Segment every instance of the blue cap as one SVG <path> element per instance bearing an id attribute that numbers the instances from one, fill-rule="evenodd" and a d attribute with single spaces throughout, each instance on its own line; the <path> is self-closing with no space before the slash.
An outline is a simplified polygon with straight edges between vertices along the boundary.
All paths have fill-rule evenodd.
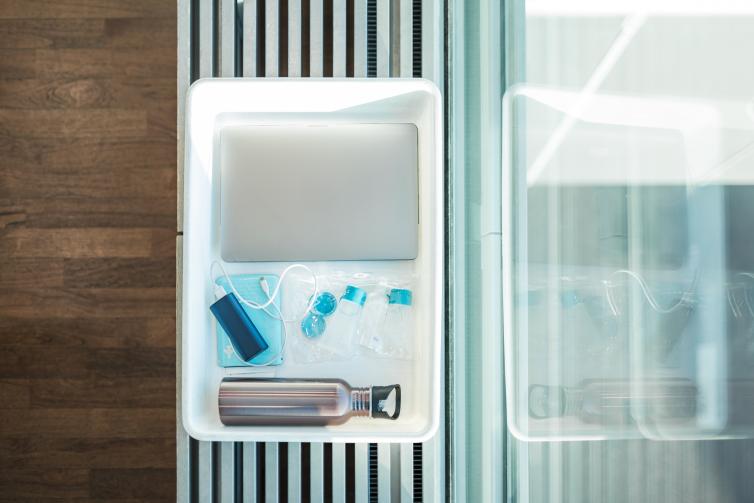
<path id="1" fill-rule="evenodd" d="M 412 294 L 411 290 L 405 289 L 391 289 L 388 294 L 388 304 L 396 304 L 409 306 L 412 305 Z"/>
<path id="2" fill-rule="evenodd" d="M 317 297 L 315 301 L 312 306 L 312 311 L 323 316 L 328 316 L 332 314 L 337 308 L 337 299 L 332 293 L 328 292 L 321 292 Z"/>
<path id="3" fill-rule="evenodd" d="M 301 329 L 304 335 L 309 338 L 316 338 L 322 335 L 326 328 L 326 322 L 323 316 L 312 313 L 310 313 L 301 321 Z"/>
<path id="4" fill-rule="evenodd" d="M 366 303 L 367 293 L 362 289 L 352 285 L 348 285 L 342 297 L 344 299 L 359 305 L 362 306 Z"/>

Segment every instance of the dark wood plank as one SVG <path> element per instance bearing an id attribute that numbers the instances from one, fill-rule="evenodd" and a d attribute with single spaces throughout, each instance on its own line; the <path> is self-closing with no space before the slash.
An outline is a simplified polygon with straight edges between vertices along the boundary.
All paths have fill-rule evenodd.
<path id="1" fill-rule="evenodd" d="M 55 468 L 59 467 L 74 468 L 172 468 L 175 464 L 175 438 L 154 438 L 146 436 L 146 432 L 143 438 L 43 438 L 38 435 L 21 438 L 0 438 L 0 471 L 9 468 Z"/>
<path id="2" fill-rule="evenodd" d="M 0 317 L 25 317 L 32 322 L 39 318 L 75 318 L 79 317 L 98 318 L 145 317 L 163 318 L 170 310 L 175 311 L 175 290 L 171 288 L 145 288 L 95 289 L 42 289 L 0 290 Z"/>
<path id="3" fill-rule="evenodd" d="M 112 377 L 93 379 L 32 379 L 28 380 L 31 407 L 42 408 L 147 408 L 162 407 L 175 402 L 175 381 L 163 378 L 128 378 Z M 145 431 L 145 436 L 150 433 Z"/>
<path id="4" fill-rule="evenodd" d="M 172 407 L 155 409 L 141 408 L 136 409 L 128 408 L 96 409 L 75 408 L 67 409 L 54 408 L 46 409 L 0 409 L 0 424 L 3 424 L 3 437 L 20 438 L 36 436 L 44 438 L 141 438 L 147 430 L 154 438 L 172 438 L 176 435 L 174 421 L 175 411 Z"/>
<path id="5" fill-rule="evenodd" d="M 71 167 L 108 169 L 114 171 L 130 168 L 151 167 L 175 167 L 175 142 L 163 139 L 136 137 L 129 138 L 87 137 L 43 138 L 23 138 L 0 134 L 0 149 L 5 155 L 0 161 L 2 169 L 19 168 L 29 169 L 41 166 L 52 168 Z M 125 191 L 120 196 L 138 197 L 140 193 L 129 193 Z M 174 196 L 175 190 L 170 194 L 163 194 L 163 197 Z M 168 156 L 169 147 L 174 147 Z"/>
<path id="6" fill-rule="evenodd" d="M 175 2 L 170 2 L 150 0 L 130 0 L 126 1 L 116 0 L 3 0 L 0 4 L 0 18 L 10 19 L 19 18 L 62 18 L 67 19 L 86 18 L 161 17 L 174 18 L 176 14 Z"/>
<path id="7" fill-rule="evenodd" d="M 50 198 L 43 197 L 31 199 L 0 199 L 0 229 L 22 226 L 29 228 L 80 228 L 84 227 L 107 228 L 137 227 L 174 229 L 176 220 L 176 198 L 174 193 L 172 197 L 148 197 L 128 198 L 118 197 L 94 198 L 85 196 Z"/>
<path id="8" fill-rule="evenodd" d="M 131 288 L 170 287 L 175 285 L 175 260 L 171 258 L 164 258 L 131 259 L 109 258 L 83 259 L 65 259 L 63 273 L 65 286 L 72 287 L 100 287 L 105 285 L 111 288 Z M 0 281 L 3 277 L 0 273 Z"/>
<path id="9" fill-rule="evenodd" d="M 0 197 L 4 198 L 19 197 L 23 198 L 56 197 L 75 197 L 100 198 L 117 197 L 127 191 L 139 194 L 143 197 L 151 197 L 156 198 L 164 196 L 166 187 L 176 187 L 176 170 L 170 167 L 150 168 L 133 168 L 116 172 L 102 169 L 68 168 L 63 169 L 37 168 L 25 169 L 19 167 L 11 166 L 0 174 Z"/>
<path id="10" fill-rule="evenodd" d="M 66 499 L 88 497 L 90 488 L 89 471 L 85 469 L 68 469 L 48 468 L 44 469 L 32 467 L 26 468 L 8 467 L 0 470 L 0 486 L 2 497 L 10 501 L 17 501 L 21 499 L 31 499 L 38 501 L 42 498 L 49 498 Z"/>
<path id="11" fill-rule="evenodd" d="M 87 368 L 89 361 L 88 349 L 80 348 L 49 348 L 18 346 L 4 346 L 0 352 L 0 378 L 5 379 L 13 378 L 22 379 L 31 376 L 38 378 L 64 378 L 87 378 L 92 372 Z"/>
<path id="12" fill-rule="evenodd" d="M 105 46 L 105 32 L 106 20 L 102 19 L 0 19 L 0 49 L 28 49 L 51 48 L 77 48 L 100 47 Z"/>
<path id="13" fill-rule="evenodd" d="M 31 387 L 28 379 L 0 379 L 0 409 L 11 409 L 28 408 L 31 403 Z M 5 432 L 5 427 L 1 430 Z"/>
<path id="14" fill-rule="evenodd" d="M 108 48 L 86 49 L 38 49 L 34 51 L 35 61 L 35 76 L 39 78 L 108 78 L 116 73 L 112 62 L 113 52 Z"/>
<path id="15" fill-rule="evenodd" d="M 164 501 L 175 501 L 175 485 L 168 483 L 170 476 L 163 470 L 116 470 L 96 469 L 91 472 L 90 488 L 91 487 L 91 496 L 103 498 L 117 498 L 126 497 L 156 499 L 160 499 Z"/>
<path id="16" fill-rule="evenodd" d="M 176 55 L 167 51 L 147 51 L 139 49 L 115 50 L 112 56 L 113 76 L 136 78 L 143 78 L 147 79 L 156 78 L 175 78 L 177 74 Z"/>
<path id="17" fill-rule="evenodd" d="M 141 19 L 125 18 L 112 18 L 105 21 L 105 28 L 108 46 L 114 48 L 138 48 L 152 51 L 162 48 L 173 49 L 175 45 L 176 18 L 145 18 Z"/>
<path id="18" fill-rule="evenodd" d="M 75 137 L 104 137 L 113 138 L 141 136 L 147 134 L 147 122 L 148 112 L 141 110 L 102 109 L 72 111 L 66 110 L 46 110 L 0 109 L 0 131 L 4 134 L 10 136 L 22 136 L 26 138 Z"/>
<path id="19" fill-rule="evenodd" d="M 0 80 L 0 108 L 13 109 L 53 109 L 124 108 L 130 107 L 151 109 L 169 103 L 175 103 L 175 92 L 172 87 L 175 80 L 166 78 L 145 80 L 141 79 L 82 78 L 59 78 L 55 79 L 26 79 Z M 168 116 L 170 109 L 162 114 Z"/>
<path id="20" fill-rule="evenodd" d="M 174 254 L 174 234 L 166 229 L 112 228 L 63 228 L 59 229 L 37 228 L 12 228 L 0 235 L 0 253 L 7 257 L 52 257 L 75 258 L 96 258 L 100 257 L 125 258 L 168 257 Z M 164 240 L 173 240 L 173 251 L 166 254 Z"/>
<path id="21" fill-rule="evenodd" d="M 28 318 L 0 317 L 0 347 L 17 345 L 28 348 L 43 347 L 125 348 L 134 347 L 163 348 L 173 348 L 175 344 L 175 317 L 170 317 L 150 319 L 129 317 L 123 318 L 36 318 L 32 324 Z"/>
<path id="22" fill-rule="evenodd" d="M 4 79 L 25 79 L 37 77 L 36 53 L 34 50 L 18 49 L 0 49 L 0 75 Z"/>
<path id="23" fill-rule="evenodd" d="M 64 286 L 64 268 L 63 259 L 40 259 L 24 257 L 25 258 L 11 258 L 4 260 L 2 267 L 0 267 L 0 288 L 24 288 L 37 287 L 42 284 L 52 287 L 60 287 Z"/>
<path id="24" fill-rule="evenodd" d="M 102 348 L 88 350 L 88 357 L 87 366 L 92 376 L 96 378 L 103 377 L 134 378 L 162 378 L 169 380 L 175 376 L 175 351 L 171 348 L 151 348 L 138 347 L 134 348 L 120 348 L 116 349 Z"/>

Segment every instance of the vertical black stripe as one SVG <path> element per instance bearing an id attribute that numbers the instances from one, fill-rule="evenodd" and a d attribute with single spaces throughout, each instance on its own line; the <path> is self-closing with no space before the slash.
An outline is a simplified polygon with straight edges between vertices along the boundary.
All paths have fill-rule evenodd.
<path id="1" fill-rule="evenodd" d="M 190 82 L 192 83 L 199 79 L 199 37 L 200 29 L 199 0 L 190 0 L 189 14 L 190 30 L 189 42 L 190 46 L 189 51 L 189 72 Z"/>
<path id="2" fill-rule="evenodd" d="M 266 467 L 265 442 L 258 442 L 256 455 L 257 455 L 256 471 L 257 489 L 257 501 L 265 501 L 266 489 L 266 478 L 265 473 Z"/>
<path id="3" fill-rule="evenodd" d="M 302 502 L 309 502 L 311 499 L 311 443 L 301 443 L 301 494 Z"/>
<path id="4" fill-rule="evenodd" d="M 356 498 L 355 489 L 355 444 L 349 443 L 345 447 L 345 464 L 346 476 L 345 480 L 346 490 L 346 503 L 354 503 Z"/>
<path id="5" fill-rule="evenodd" d="M 234 502 L 243 502 L 243 444 L 240 442 L 235 442 L 234 447 Z"/>
<path id="6" fill-rule="evenodd" d="M 265 25 L 266 9 L 265 0 L 257 0 L 257 23 L 255 36 L 257 41 L 257 77 L 261 77 L 265 76 L 266 48 Z M 268 0 L 272 2 L 276 0 Z"/>
<path id="7" fill-rule="evenodd" d="M 413 69 L 412 76 L 417 78 L 422 77 L 422 0 L 413 0 L 412 11 L 412 65 Z"/>
<path id="8" fill-rule="evenodd" d="M 377 77 L 377 0 L 367 0 L 367 77 Z M 390 0 L 381 0 L 385 2 Z"/>
<path id="9" fill-rule="evenodd" d="M 346 77 L 354 77 L 354 4 L 354 0 L 346 0 Z"/>
<path id="10" fill-rule="evenodd" d="M 378 448 L 376 443 L 369 443 L 368 470 L 369 474 L 368 483 L 368 494 L 370 503 L 378 503 Z"/>
<path id="11" fill-rule="evenodd" d="M 222 21 L 220 18 L 220 0 L 213 0 L 212 7 L 212 15 L 213 19 L 212 28 L 212 35 L 211 37 L 213 46 L 212 49 L 212 66 L 211 64 L 212 71 L 211 75 L 217 78 L 220 74 L 220 64 L 222 43 L 220 39 L 221 33 L 221 25 Z"/>
<path id="12" fill-rule="evenodd" d="M 222 471 L 220 449 L 220 442 L 212 442 L 211 447 L 211 465 L 210 463 L 211 471 L 212 489 L 211 493 L 213 502 L 220 501 L 220 495 L 221 485 L 223 482 L 221 474 Z"/>
<path id="13" fill-rule="evenodd" d="M 333 501 L 333 482 L 332 477 L 333 473 L 332 466 L 333 455 L 331 443 L 324 443 L 323 464 L 323 489 L 324 501 Z"/>
<path id="14" fill-rule="evenodd" d="M 234 44 L 235 48 L 234 59 L 234 76 L 239 77 L 243 75 L 243 16 L 244 2 L 240 1 L 235 3 L 234 14 Z"/>
<path id="15" fill-rule="evenodd" d="M 289 76 L 288 61 L 288 0 L 279 0 L 278 31 L 278 75 L 281 77 L 285 77 Z"/>
<path id="16" fill-rule="evenodd" d="M 415 503 L 419 503 L 423 502 L 423 445 L 420 443 L 413 443 L 413 468 L 412 472 L 413 476 L 413 500 Z"/>
<path id="17" fill-rule="evenodd" d="M 199 499 L 198 453 L 199 447 L 199 441 L 193 438 L 189 438 L 189 475 L 190 479 L 189 490 L 189 499 L 191 503 L 198 503 Z"/>

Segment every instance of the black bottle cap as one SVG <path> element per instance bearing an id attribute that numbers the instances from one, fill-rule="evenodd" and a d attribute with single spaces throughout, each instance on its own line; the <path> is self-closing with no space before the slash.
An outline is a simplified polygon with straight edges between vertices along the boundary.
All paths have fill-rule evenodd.
<path id="1" fill-rule="evenodd" d="M 372 386 L 371 391 L 371 416 L 374 418 L 380 418 L 393 420 L 397 419 L 400 413 L 401 401 L 401 390 L 399 384 L 384 386 Z"/>

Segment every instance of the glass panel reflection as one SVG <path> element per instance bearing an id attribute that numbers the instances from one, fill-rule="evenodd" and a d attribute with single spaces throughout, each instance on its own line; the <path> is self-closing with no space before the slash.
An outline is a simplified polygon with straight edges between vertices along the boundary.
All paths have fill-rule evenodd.
<path id="1" fill-rule="evenodd" d="M 504 99 L 504 169 L 507 191 L 504 234 L 506 255 L 506 362 L 509 428 L 516 437 L 527 440 L 574 439 L 704 439 L 754 436 L 754 149 L 754 67 L 745 64 L 740 43 L 754 43 L 754 6 L 735 16 L 702 17 L 671 1 L 663 11 L 625 7 L 600 16 L 587 13 L 590 2 L 581 2 L 581 10 L 567 11 L 560 3 L 537 2 L 526 19 L 528 83 L 510 88 Z"/>

